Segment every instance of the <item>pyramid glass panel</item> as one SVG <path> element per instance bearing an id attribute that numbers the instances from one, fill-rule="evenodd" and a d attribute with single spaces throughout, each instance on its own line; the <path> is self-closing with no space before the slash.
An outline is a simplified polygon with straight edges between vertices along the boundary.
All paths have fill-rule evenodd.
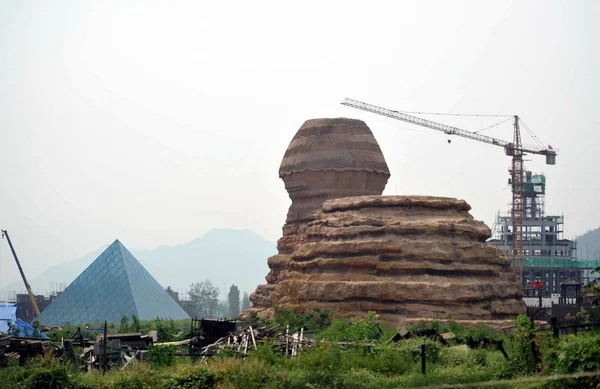
<path id="1" fill-rule="evenodd" d="M 189 317 L 185 312 L 122 244 L 117 239 L 87 268 L 36 318 L 43 325 L 62 325 L 66 324 L 79 325 L 89 323 L 100 323 L 105 320 L 114 323 L 119 323 L 123 316 L 127 316 L 130 321 L 133 314 L 141 320 L 152 320 L 158 317 L 162 319 L 184 319 Z"/>

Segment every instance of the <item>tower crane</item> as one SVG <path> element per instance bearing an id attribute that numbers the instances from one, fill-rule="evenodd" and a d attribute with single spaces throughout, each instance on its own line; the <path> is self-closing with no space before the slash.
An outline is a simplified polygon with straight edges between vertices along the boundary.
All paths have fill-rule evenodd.
<path id="1" fill-rule="evenodd" d="M 546 147 L 526 146 L 522 144 L 519 124 L 520 120 L 517 114 L 513 116 L 514 133 L 512 142 L 499 139 L 428 120 L 401 112 L 380 107 L 370 104 L 346 98 L 340 104 L 368 112 L 388 117 L 442 132 L 448 135 L 454 135 L 472 140 L 490 144 L 504 148 L 505 154 L 512 158 L 512 165 L 509 171 L 510 175 L 509 183 L 512 188 L 512 196 L 511 215 L 513 236 L 511 250 L 511 261 L 513 270 L 519 283 L 522 287 L 523 263 L 523 223 L 524 211 L 523 200 L 524 178 L 524 167 L 523 156 L 530 154 L 546 156 L 546 164 L 555 165 L 557 153 L 551 146 Z"/>
<path id="2" fill-rule="evenodd" d="M 35 313 L 36 317 L 40 315 L 40 312 L 31 288 L 26 278 L 23 270 L 21 266 L 16 253 L 9 236 L 7 230 L 0 230 L 2 234 L 2 238 L 6 237 L 12 253 L 24 283 L 31 302 Z"/>

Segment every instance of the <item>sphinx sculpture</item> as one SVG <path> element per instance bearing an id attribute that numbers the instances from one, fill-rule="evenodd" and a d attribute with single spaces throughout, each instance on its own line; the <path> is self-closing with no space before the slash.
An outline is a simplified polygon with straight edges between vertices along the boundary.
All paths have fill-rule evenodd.
<path id="1" fill-rule="evenodd" d="M 268 259 L 270 271 L 266 278 L 267 284 L 260 285 L 250 297 L 254 306 L 243 314 L 254 311 L 261 315 L 271 315 L 275 305 L 305 312 L 317 307 L 330 310 L 341 316 L 358 316 L 372 310 L 398 324 L 414 322 L 433 318 L 492 324 L 512 318 L 525 310 L 520 290 L 510 267 L 510 260 L 502 249 L 484 243 L 492 232 L 483 222 L 477 221 L 469 214 L 470 207 L 465 201 L 452 198 L 424 196 L 381 196 L 390 173 L 380 148 L 368 126 L 360 120 L 338 118 L 307 120 L 293 138 L 284 156 L 279 172 L 292 201 L 278 246 L 278 254 Z"/>

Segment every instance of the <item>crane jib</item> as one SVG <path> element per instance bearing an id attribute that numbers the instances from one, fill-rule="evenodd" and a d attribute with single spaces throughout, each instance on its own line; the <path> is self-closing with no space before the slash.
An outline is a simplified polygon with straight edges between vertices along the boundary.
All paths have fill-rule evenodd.
<path id="1" fill-rule="evenodd" d="M 530 146 L 525 147 L 515 148 L 513 143 L 492 137 L 472 132 L 455 127 L 439 123 L 393 110 L 388 109 L 351 99 L 346 98 L 340 103 L 343 105 L 395 119 L 443 132 L 447 135 L 453 135 L 494 145 L 504 148 L 507 155 L 516 155 L 525 153 L 546 155 L 551 154 L 556 155 L 556 151 L 550 150 L 540 150 Z"/>

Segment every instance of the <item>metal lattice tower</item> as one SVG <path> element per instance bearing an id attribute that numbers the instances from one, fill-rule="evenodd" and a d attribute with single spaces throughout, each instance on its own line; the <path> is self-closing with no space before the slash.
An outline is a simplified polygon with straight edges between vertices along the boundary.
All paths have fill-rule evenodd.
<path id="1" fill-rule="evenodd" d="M 523 268 L 523 213 L 524 209 L 523 204 L 523 182 L 524 178 L 523 155 L 519 125 L 519 121 L 518 116 L 514 115 L 514 127 L 513 144 L 514 146 L 512 158 L 511 180 L 512 188 L 512 202 L 511 213 L 513 233 L 511 256 L 513 271 L 517 277 L 518 284 L 522 286 Z"/>

